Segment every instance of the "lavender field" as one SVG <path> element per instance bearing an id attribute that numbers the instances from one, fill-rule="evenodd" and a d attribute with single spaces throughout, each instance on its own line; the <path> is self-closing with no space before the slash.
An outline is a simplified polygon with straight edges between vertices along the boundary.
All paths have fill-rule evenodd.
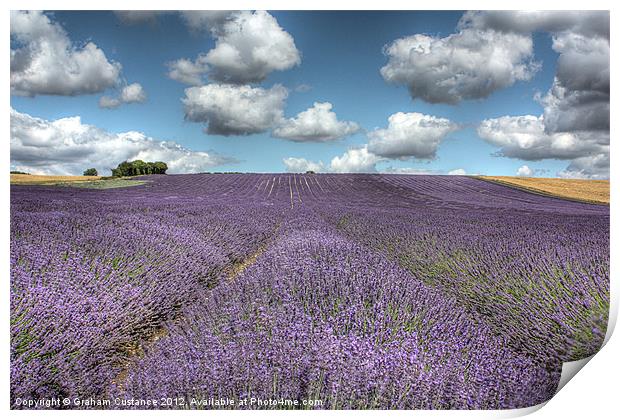
<path id="1" fill-rule="evenodd" d="M 563 362 L 588 357 L 600 348 L 606 331 L 609 303 L 609 207 L 542 196 L 468 177 L 448 176 L 287 174 L 146 175 L 144 185 L 105 190 L 65 187 L 11 186 L 11 400 L 53 398 L 175 401 L 164 408 L 220 408 L 211 405 L 190 403 L 214 398 L 315 401 L 321 404 L 293 408 L 501 409 L 534 406 L 554 396 Z M 290 408 L 277 406 L 255 406 L 246 408 Z M 130 405 L 109 408 L 137 408 Z"/>

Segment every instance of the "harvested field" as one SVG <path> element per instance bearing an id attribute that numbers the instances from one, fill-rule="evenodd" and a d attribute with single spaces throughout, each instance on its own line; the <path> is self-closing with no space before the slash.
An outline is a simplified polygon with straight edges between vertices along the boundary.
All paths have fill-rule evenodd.
<path id="1" fill-rule="evenodd" d="M 93 181 L 101 179 L 101 176 L 71 176 L 49 175 L 37 175 L 15 174 L 11 174 L 11 184 L 24 185 L 53 184 L 72 182 L 82 182 Z"/>
<path id="2" fill-rule="evenodd" d="M 514 186 L 537 193 L 586 202 L 602 204 L 609 204 L 610 200 L 610 182 L 606 180 L 558 179 L 560 178 L 535 178 L 521 177 L 499 176 L 480 176 L 479 179 L 495 182 L 510 186 Z"/>
<path id="3" fill-rule="evenodd" d="M 105 189 L 131 187 L 144 184 L 148 181 L 142 181 L 125 178 L 106 178 L 99 176 L 59 176 L 33 175 L 11 174 L 11 184 L 18 185 L 40 185 L 96 189 Z"/>

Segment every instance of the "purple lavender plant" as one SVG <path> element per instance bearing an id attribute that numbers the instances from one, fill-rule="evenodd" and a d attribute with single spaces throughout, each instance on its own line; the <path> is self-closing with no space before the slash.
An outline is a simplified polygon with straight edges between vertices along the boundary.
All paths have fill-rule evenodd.
<path id="1" fill-rule="evenodd" d="M 63 187 L 11 186 L 11 398 L 182 398 L 187 402 L 212 398 L 321 400 L 320 408 L 414 408 L 447 409 L 527 407 L 550 399 L 556 389 L 562 362 L 591 355 L 599 349 L 606 329 L 609 303 L 609 208 L 540 196 L 466 177 L 361 175 L 205 175 L 144 176 L 145 185 L 111 190 L 92 190 Z M 184 408 L 216 408 L 186 404 Z"/>

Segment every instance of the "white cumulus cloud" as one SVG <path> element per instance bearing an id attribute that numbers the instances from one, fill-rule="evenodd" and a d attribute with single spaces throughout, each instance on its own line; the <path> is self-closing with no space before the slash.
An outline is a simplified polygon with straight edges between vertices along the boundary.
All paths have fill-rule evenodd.
<path id="1" fill-rule="evenodd" d="M 311 166 L 316 169 L 308 169 L 340 173 L 366 173 L 377 172 L 377 164 L 390 159 L 398 159 L 403 160 L 413 157 L 423 159 L 434 159 L 439 143 L 450 133 L 460 127 L 447 119 L 416 113 L 404 113 L 400 112 L 390 116 L 388 127 L 384 129 L 377 129 L 367 135 L 370 140 L 368 144 L 360 147 L 351 148 L 339 156 L 334 156 L 327 167 L 321 162 L 317 163 L 303 158 L 288 158 L 283 161 L 288 170 L 295 172 L 300 172 Z M 313 124 L 302 124 L 301 121 L 308 120 L 314 122 L 321 119 L 309 111 L 323 106 L 322 112 L 331 111 L 331 105 L 316 103 L 314 107 L 299 114 L 294 125 L 296 131 L 303 131 L 296 126 L 308 126 Z M 411 168 L 397 168 L 389 167 L 383 172 L 392 173 L 430 173 L 436 171 Z M 450 174 L 465 174 L 464 170 L 458 169 L 450 172 Z M 332 125 L 337 126 L 337 121 L 335 113 L 332 117 Z"/>
<path id="2" fill-rule="evenodd" d="M 369 173 L 377 171 L 376 164 L 384 160 L 384 159 L 369 152 L 366 146 L 355 148 L 349 149 L 340 156 L 335 156 L 331 161 L 329 165 L 325 166 L 322 161 L 317 162 L 302 158 L 291 157 L 283 159 L 287 172 L 303 172 L 310 170 L 317 172 L 350 173 Z"/>
<path id="3" fill-rule="evenodd" d="M 532 32 L 545 31 L 554 35 L 554 49 L 561 54 L 558 64 L 558 77 L 560 84 L 565 86 L 563 74 L 570 78 L 593 79 L 591 72 L 605 73 L 608 69 L 609 11 L 484 11 L 465 13 L 459 21 L 456 33 L 443 37 L 417 34 L 396 40 L 383 49 L 389 61 L 380 71 L 386 81 L 407 86 L 413 98 L 420 98 L 426 102 L 456 104 L 463 100 L 485 98 L 495 91 L 512 85 L 517 81 L 530 79 L 541 66 L 533 58 Z"/>
<path id="4" fill-rule="evenodd" d="M 560 171 L 557 175 L 563 178 L 597 179 L 609 179 L 610 175 L 610 160 L 608 152 L 595 155 L 582 157 L 573 160 L 564 171 Z"/>
<path id="5" fill-rule="evenodd" d="M 609 40 L 605 38 L 589 38 L 579 34 L 568 32 L 554 36 L 553 43 L 553 49 L 560 54 L 558 59 L 556 76 L 552 86 L 545 96 L 540 99 L 544 107 L 545 125 L 548 132 L 561 132 L 581 130 L 601 130 L 608 131 L 610 126 L 610 47 Z"/>
<path id="6" fill-rule="evenodd" d="M 210 79 L 217 82 L 238 84 L 257 83 L 263 81 L 271 72 L 287 70 L 301 63 L 301 56 L 296 47 L 293 37 L 281 27 L 273 16 L 264 11 L 245 11 L 227 12 L 223 11 L 218 13 L 208 12 L 189 12 L 182 15 L 190 28 L 197 31 L 208 29 L 215 41 L 215 47 L 208 52 L 199 54 L 195 60 L 183 58 L 168 64 L 170 70 L 168 74 L 172 79 L 188 84 L 197 85 L 201 82 L 204 75 L 208 74 Z"/>
<path id="7" fill-rule="evenodd" d="M 459 32 L 442 38 L 423 34 L 417 34 L 399 39 L 384 48 L 384 52 L 388 58 L 388 62 L 381 70 L 382 77 L 388 82 L 407 86 L 413 99 L 418 98 L 430 103 L 456 104 L 464 100 L 485 98 L 495 91 L 510 86 L 519 80 L 529 80 L 538 69 L 540 65 L 532 60 L 533 46 L 531 36 L 517 33 L 506 33 L 489 29 L 482 29 L 463 27 Z"/>
<path id="8" fill-rule="evenodd" d="M 567 169 L 558 175 L 562 176 L 594 178 L 609 177 L 610 103 L 610 24 L 608 11 L 488 11 L 488 12 L 467 12 L 461 20 L 462 26 L 513 34 L 531 35 L 535 31 L 544 31 L 552 33 L 552 49 L 559 54 L 554 81 L 547 93 L 536 97 L 544 108 L 542 116 L 515 116 L 483 121 L 478 131 L 484 139 L 500 147 L 500 155 L 530 160 L 549 158 L 570 160 Z"/>
<path id="9" fill-rule="evenodd" d="M 138 83 L 133 83 L 127 86 L 122 89 L 120 99 L 125 103 L 140 103 L 146 101 L 146 94 L 142 86 Z"/>
<path id="10" fill-rule="evenodd" d="M 102 108 L 113 109 L 118 107 L 123 104 L 136 103 L 142 103 L 146 101 L 146 93 L 142 86 L 138 83 L 133 83 L 126 86 L 121 90 L 119 97 L 102 96 L 99 100 L 99 106 Z"/>
<path id="11" fill-rule="evenodd" d="M 286 70 L 300 64 L 301 60 L 299 52 L 296 47 L 292 36 L 281 28 L 276 19 L 265 11 L 247 12 L 237 12 L 232 20 L 225 21 L 217 33 L 215 48 L 207 53 L 207 62 L 211 66 L 210 77 L 215 80 L 224 82 L 241 83 L 259 82 L 265 79 L 268 74 L 276 70 Z"/>
<path id="12" fill-rule="evenodd" d="M 171 141 L 162 141 L 151 138 L 140 132 L 132 131 L 121 133 L 112 133 L 94 126 L 83 123 L 79 117 L 71 117 L 52 120 L 37 118 L 11 109 L 11 131 L 10 138 L 11 166 L 19 170 L 37 174 L 81 174 L 85 168 L 95 167 L 99 173 L 107 173 L 124 160 L 166 161 L 171 173 L 199 172 L 234 160 L 211 152 L 193 151 Z"/>
<path id="13" fill-rule="evenodd" d="M 506 116 L 482 121 L 478 128 L 478 135 L 486 141 L 500 148 L 498 154 L 507 157 L 533 161 L 548 159 L 570 160 L 569 168 L 573 172 L 577 172 L 590 177 L 604 177 L 609 175 L 609 167 L 604 167 L 605 163 L 609 164 L 609 131 L 599 131 L 545 132 L 544 116 L 523 115 L 525 116 Z"/>
<path id="14" fill-rule="evenodd" d="M 556 159 L 572 159 L 600 153 L 607 151 L 609 147 L 609 134 L 594 132 L 567 132 L 549 133 L 545 132 L 544 116 L 523 115 L 525 116 L 506 116 L 482 121 L 478 128 L 478 135 L 483 139 L 492 144 L 500 147 L 499 155 L 527 160 Z"/>
<path id="15" fill-rule="evenodd" d="M 232 19 L 235 13 L 236 12 L 225 10 L 207 10 L 203 11 L 197 10 L 191 11 L 181 11 L 180 13 L 181 17 L 192 32 L 201 33 L 199 32 L 214 31 L 218 31 L 221 26 L 228 20 Z"/>
<path id="16" fill-rule="evenodd" d="M 332 111 L 332 104 L 328 102 L 323 103 L 315 102 L 313 107 L 301 112 L 294 118 L 283 120 L 272 132 L 272 136 L 299 142 L 321 142 L 341 139 L 360 130 L 359 125 L 354 122 L 346 121 L 339 121 L 335 112 Z"/>
<path id="17" fill-rule="evenodd" d="M 294 172 L 296 173 L 309 171 L 318 172 L 322 172 L 326 169 L 322 161 L 317 162 L 311 161 L 304 158 L 289 157 L 282 160 L 284 164 L 287 172 Z"/>
<path id="18" fill-rule="evenodd" d="M 519 167 L 516 174 L 518 176 L 529 177 L 533 175 L 534 173 L 534 171 L 529 167 L 530 166 L 524 165 L 520 167 Z"/>
<path id="19" fill-rule="evenodd" d="M 197 86 L 204 84 L 203 75 L 207 73 L 209 68 L 206 59 L 206 55 L 200 54 L 194 61 L 184 58 L 166 63 L 169 70 L 167 74 L 169 78 L 188 85 Z"/>
<path id="20" fill-rule="evenodd" d="M 52 21 L 48 15 L 38 11 L 11 11 L 10 20 L 11 49 L 10 54 L 10 85 L 12 94 L 24 96 L 49 95 L 57 95 L 70 96 L 97 93 L 118 84 L 122 65 L 113 61 L 109 61 L 103 51 L 92 42 L 87 42 L 79 47 L 73 44 L 64 29 L 58 24 Z"/>
<path id="21" fill-rule="evenodd" d="M 369 133 L 369 141 L 368 150 L 373 153 L 380 156 L 393 159 L 405 159 L 413 157 L 420 159 L 434 159 L 439 145 L 448 134 L 458 129 L 458 125 L 453 123 L 449 120 L 419 113 L 405 113 L 399 112 L 390 116 L 388 120 L 388 127 L 384 129 L 377 129 Z"/>
<path id="22" fill-rule="evenodd" d="M 365 173 L 376 172 L 376 164 L 384 159 L 370 152 L 367 146 L 347 150 L 342 156 L 337 156 L 332 159 L 329 167 L 330 171 L 338 173 Z"/>
<path id="23" fill-rule="evenodd" d="M 610 31 L 609 11 L 484 11 L 482 12 L 466 12 L 459 25 L 483 31 L 492 30 L 508 34 L 519 34 L 530 36 L 533 31 L 545 31 L 551 33 L 553 41 L 552 48 L 559 54 L 555 79 L 546 95 L 539 95 L 538 99 L 544 107 L 544 123 L 546 132 L 564 132 L 602 130 L 609 131 L 610 47 L 609 39 Z"/>
<path id="24" fill-rule="evenodd" d="M 448 172 L 448 175 L 461 176 L 463 176 L 467 174 L 467 173 L 464 169 L 460 168 L 456 169 L 455 169 Z"/>
<path id="25" fill-rule="evenodd" d="M 103 96 L 99 99 L 98 103 L 100 108 L 109 109 L 114 109 L 119 107 L 122 103 L 120 99 L 117 97 Z"/>
<path id="26" fill-rule="evenodd" d="M 248 85 L 210 84 L 205 86 L 186 88 L 183 100 L 185 111 L 185 118 L 190 121 L 203 123 L 207 124 L 206 133 L 228 136 L 233 135 L 246 135 L 264 132 L 269 130 L 282 120 L 284 104 L 289 92 L 280 85 L 276 85 L 269 89 L 247 86 Z"/>

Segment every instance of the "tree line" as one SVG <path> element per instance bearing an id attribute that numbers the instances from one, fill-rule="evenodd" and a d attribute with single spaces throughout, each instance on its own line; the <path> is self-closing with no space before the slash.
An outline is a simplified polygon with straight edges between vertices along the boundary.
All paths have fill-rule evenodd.
<path id="1" fill-rule="evenodd" d="M 145 162 L 141 160 L 136 160 L 131 162 L 125 161 L 121 163 L 114 169 L 112 169 L 112 176 L 118 177 L 127 176 L 158 174 L 165 174 L 168 168 L 167 163 L 159 161 L 155 162 Z"/>
<path id="2" fill-rule="evenodd" d="M 133 162 L 125 161 L 121 163 L 115 168 L 111 169 L 113 177 L 134 176 L 141 175 L 162 174 L 165 174 L 168 168 L 167 163 L 159 161 L 153 162 L 145 162 L 141 160 L 134 160 Z M 97 176 L 98 174 L 96 168 L 88 168 L 83 173 L 84 176 Z"/>

